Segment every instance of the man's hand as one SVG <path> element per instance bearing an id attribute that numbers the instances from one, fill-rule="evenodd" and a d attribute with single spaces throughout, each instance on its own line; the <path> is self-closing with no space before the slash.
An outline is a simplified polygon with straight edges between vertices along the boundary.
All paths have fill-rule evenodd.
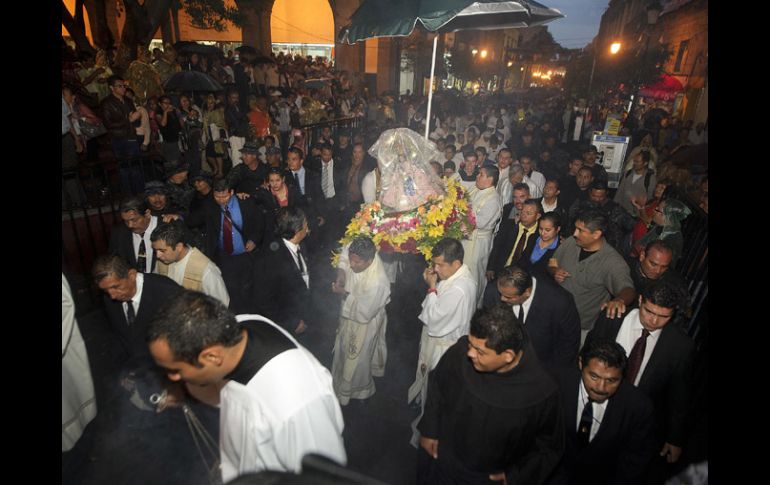
<path id="1" fill-rule="evenodd" d="M 294 331 L 295 335 L 299 335 L 305 332 L 307 328 L 307 326 L 304 321 L 305 320 L 300 320 L 297 326 Z"/>
<path id="2" fill-rule="evenodd" d="M 256 248 L 256 244 L 252 241 L 250 240 L 246 242 L 245 247 L 246 252 L 250 252 L 254 250 Z"/>
<path id="3" fill-rule="evenodd" d="M 438 457 L 438 443 L 439 443 L 437 439 L 433 439 L 420 436 L 420 445 L 429 455 L 435 459 L 439 458 Z"/>
<path id="4" fill-rule="evenodd" d="M 84 150 L 84 146 L 82 141 L 80 137 L 79 136 L 75 136 L 76 152 L 77 153 L 82 153 Z"/>
<path id="5" fill-rule="evenodd" d="M 492 481 L 502 481 L 504 485 L 507 485 L 507 480 L 506 476 L 504 472 L 503 472 L 495 474 L 490 474 L 488 478 Z"/>
<path id="6" fill-rule="evenodd" d="M 164 214 L 166 215 L 162 215 L 162 220 L 164 223 L 168 223 L 180 219 L 180 215 L 176 214 Z"/>
<path id="7" fill-rule="evenodd" d="M 428 284 L 430 288 L 435 288 L 438 280 L 438 274 L 430 268 L 425 268 L 423 275 L 424 281 Z"/>
<path id="8" fill-rule="evenodd" d="M 560 268 L 556 270 L 554 274 L 554 278 L 557 282 L 562 283 L 569 277 L 571 276 L 571 274 L 565 270 Z"/>
<path id="9" fill-rule="evenodd" d="M 487 281 L 491 281 L 493 280 L 495 276 L 495 272 L 493 271 L 486 271 L 486 274 L 485 274 Z"/>
<path id="10" fill-rule="evenodd" d="M 240 200 L 244 200 L 249 198 L 250 197 L 248 193 L 243 192 L 239 192 L 235 194 Z"/>
<path id="11" fill-rule="evenodd" d="M 666 456 L 667 463 L 673 463 L 677 462 L 682 452 L 682 448 L 671 444 L 666 442 L 660 453 L 660 456 Z"/>
<path id="12" fill-rule="evenodd" d="M 605 303 L 601 306 L 600 310 L 606 310 L 606 314 L 607 318 L 618 318 L 626 310 L 626 306 L 623 300 L 618 299 L 614 299 Z"/>

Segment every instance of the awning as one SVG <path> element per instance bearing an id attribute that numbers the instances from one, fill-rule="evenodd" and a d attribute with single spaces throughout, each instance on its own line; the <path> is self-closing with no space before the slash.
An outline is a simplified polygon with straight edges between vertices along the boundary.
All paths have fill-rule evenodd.
<path id="1" fill-rule="evenodd" d="M 648 86 L 643 86 L 639 91 L 639 95 L 646 98 L 651 98 L 669 101 L 673 100 L 680 91 L 684 90 L 681 82 L 674 77 L 667 74 L 663 74 L 655 84 Z"/>

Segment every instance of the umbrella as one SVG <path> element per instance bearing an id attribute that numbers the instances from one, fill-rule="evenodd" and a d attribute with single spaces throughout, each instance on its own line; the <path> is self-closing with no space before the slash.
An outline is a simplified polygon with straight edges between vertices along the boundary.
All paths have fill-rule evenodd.
<path id="1" fill-rule="evenodd" d="M 179 54 L 189 54 L 196 53 L 202 55 L 211 55 L 222 54 L 221 50 L 218 47 L 211 45 L 200 44 L 196 42 L 186 41 L 179 41 L 172 46 Z"/>
<path id="2" fill-rule="evenodd" d="M 259 54 L 257 50 L 254 47 L 246 45 L 243 45 L 235 49 L 237 51 L 242 55 L 246 54 L 254 56 L 258 56 Z"/>
<path id="3" fill-rule="evenodd" d="M 639 91 L 639 95 L 650 98 L 661 99 L 668 101 L 674 99 L 678 93 L 682 91 L 683 89 L 681 82 L 674 77 L 667 74 L 663 74 L 656 83 L 649 86 L 642 86 Z"/>
<path id="4" fill-rule="evenodd" d="M 170 91 L 193 91 L 191 92 L 200 91 L 210 92 L 213 91 L 222 91 L 224 88 L 215 80 L 206 74 L 198 71 L 181 71 L 171 76 L 166 82 L 164 86 L 165 90 Z"/>
<path id="5" fill-rule="evenodd" d="M 429 32 L 441 33 L 472 29 L 487 30 L 524 27 L 540 25 L 565 16 L 560 12 L 532 0 L 503 1 L 495 0 L 366 0 L 351 17 L 351 23 L 340 30 L 339 37 L 340 42 L 351 44 L 368 38 L 388 36 L 407 36 L 411 34 L 418 22 Z M 434 37 L 431 71 L 431 87 L 435 76 L 435 64 L 438 36 Z M 430 119 L 433 88 L 428 95 L 428 112 L 426 118 Z M 428 137 L 429 123 L 424 137 Z"/>
<path id="6" fill-rule="evenodd" d="M 330 78 L 315 78 L 313 79 L 307 79 L 303 81 L 303 87 L 310 89 L 319 89 L 325 87 L 334 79 Z"/>

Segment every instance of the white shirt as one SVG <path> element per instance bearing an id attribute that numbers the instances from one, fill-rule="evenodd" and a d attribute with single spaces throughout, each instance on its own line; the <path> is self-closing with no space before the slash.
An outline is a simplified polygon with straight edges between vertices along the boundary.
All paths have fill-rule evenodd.
<path id="1" fill-rule="evenodd" d="M 375 201 L 376 197 L 376 170 L 372 170 L 364 176 L 361 185 L 361 190 L 364 201 L 364 203 L 368 204 Z"/>
<path id="2" fill-rule="evenodd" d="M 496 188 L 500 197 L 501 202 L 501 206 L 504 206 L 512 200 L 512 193 L 513 187 L 510 182 L 510 178 L 509 176 L 510 170 L 510 166 L 504 169 L 500 170 L 499 179 L 498 184 Z"/>
<path id="3" fill-rule="evenodd" d="M 524 324 L 525 321 L 528 314 L 528 311 L 534 299 L 536 288 L 536 279 L 533 275 L 532 280 L 532 287 L 530 296 L 520 305 L 512 305 L 513 312 L 518 318 L 520 308 L 523 308 L 523 314 L 521 323 Z"/>
<path id="4" fill-rule="evenodd" d="M 146 252 L 145 269 L 143 272 L 151 273 L 152 271 L 153 250 L 150 237 L 153 231 L 157 227 L 158 219 L 156 216 L 151 216 L 151 220 L 145 232 L 143 237 L 138 234 L 132 232 L 134 255 L 138 258 L 140 244 L 143 238 L 145 242 L 145 254 Z"/>
<path id="5" fill-rule="evenodd" d="M 468 334 L 470 326 L 470 320 L 475 310 L 477 285 L 467 265 L 463 264 L 456 273 L 446 280 L 439 281 L 437 285 L 437 292 L 428 293 L 422 303 L 422 310 L 418 318 L 426 325 L 430 337 L 445 337 L 456 340 L 463 336 Z"/>
<path id="6" fill-rule="evenodd" d="M 139 307 L 140 305 L 143 287 L 143 274 L 138 272 L 137 271 L 136 280 L 136 293 L 131 299 L 135 318 L 138 313 Z M 127 320 L 128 320 L 128 302 L 122 302 L 123 310 Z"/>
<path id="7" fill-rule="evenodd" d="M 328 163 L 321 161 L 322 169 L 322 189 L 327 189 L 323 192 L 326 199 L 331 198 L 335 196 L 334 183 L 334 169 L 333 167 L 334 161 L 332 158 Z"/>
<path id="8" fill-rule="evenodd" d="M 229 306 L 230 298 L 224 282 L 221 275 L 221 270 L 210 259 L 202 274 L 202 286 L 201 291 L 206 294 L 221 301 L 225 306 Z M 167 276 L 183 287 L 184 274 L 193 248 L 187 245 L 187 253 L 182 259 L 169 265 Z"/>
<path id="9" fill-rule="evenodd" d="M 308 272 L 307 265 L 299 250 L 299 246 L 286 239 L 282 239 L 284 243 L 289 250 L 292 255 L 296 265 L 302 272 L 302 277 L 305 282 L 307 288 L 309 288 L 309 276 Z M 300 260 L 302 261 L 302 265 L 300 265 Z"/>
<path id="10" fill-rule="evenodd" d="M 530 190 L 530 198 L 534 198 L 534 199 L 542 197 L 542 190 L 544 187 L 546 181 L 544 175 L 538 171 L 532 170 L 529 176 L 524 175 L 523 181 L 529 186 Z"/>
<path id="11" fill-rule="evenodd" d="M 602 421 L 609 399 L 608 399 L 601 403 L 592 402 L 593 410 L 593 421 L 589 436 L 589 442 L 593 440 L 598 431 Z M 576 432 L 580 426 L 580 422 L 585 405 L 588 401 L 589 398 L 582 380 L 579 386 L 579 391 L 577 411 L 577 422 Z"/>
<path id="12" fill-rule="evenodd" d="M 622 346 L 625 350 L 629 357 L 635 343 L 642 334 L 643 327 L 639 319 L 639 309 L 634 309 L 625 317 L 616 337 L 616 342 Z M 649 333 L 651 334 L 647 338 L 644 356 L 637 376 L 633 384 L 638 386 L 647 364 L 660 336 L 662 328 Z"/>
<path id="13" fill-rule="evenodd" d="M 543 209 L 543 213 L 545 213 L 553 211 L 557 209 L 558 205 L 558 198 L 556 198 L 556 202 L 552 205 L 548 205 L 545 201 L 544 197 L 541 201 L 541 205 Z"/>

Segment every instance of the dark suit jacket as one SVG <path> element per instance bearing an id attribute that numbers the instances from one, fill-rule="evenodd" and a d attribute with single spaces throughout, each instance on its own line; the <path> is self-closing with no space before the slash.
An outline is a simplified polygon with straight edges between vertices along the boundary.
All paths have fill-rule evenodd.
<path id="1" fill-rule="evenodd" d="M 533 347 L 543 365 L 550 369 L 561 366 L 574 366 L 577 362 L 577 356 L 580 346 L 580 318 L 572 295 L 554 282 L 544 278 L 537 278 L 534 297 L 525 319 L 525 327 L 531 339 Z"/>
<path id="2" fill-rule="evenodd" d="M 127 261 L 131 267 L 137 268 L 137 260 L 133 244 L 133 233 L 122 221 L 112 227 L 108 249 L 108 252 L 122 257 Z M 156 256 L 155 252 L 151 246 L 146 245 L 147 256 L 151 258 L 151 270 L 154 271 L 156 264 Z"/>
<path id="3" fill-rule="evenodd" d="M 617 391 L 609 400 L 599 429 L 593 440 L 584 448 L 579 445 L 577 439 L 577 407 L 579 396 L 579 388 L 582 384 L 581 373 L 576 366 L 558 370 L 556 377 L 563 403 L 565 428 L 565 452 L 548 485 L 633 485 L 641 482 L 646 468 L 656 451 L 653 433 L 654 424 L 652 403 L 646 395 L 629 383 L 622 381 Z"/>
<path id="4" fill-rule="evenodd" d="M 258 255 L 255 261 L 255 268 L 253 296 L 257 312 L 266 316 L 292 333 L 301 319 L 307 323 L 311 313 L 309 307 L 311 299 L 309 290 L 306 286 L 301 273 L 291 253 L 280 237 L 275 237 L 268 240 Z M 301 252 L 306 265 L 311 263 L 304 245 L 300 243 Z"/>
<path id="5" fill-rule="evenodd" d="M 243 221 L 240 230 L 242 236 L 245 244 L 249 239 L 256 244 L 258 249 L 262 243 L 265 230 L 265 223 L 263 214 L 257 207 L 255 203 L 252 199 L 239 200 L 234 194 L 233 196 L 239 205 Z M 218 255 L 219 251 L 217 246 L 222 227 L 222 222 L 221 217 L 222 211 L 220 206 L 217 204 L 214 206 L 208 206 L 208 211 L 206 216 L 207 238 L 207 246 L 208 254 Z"/>
<path id="6" fill-rule="evenodd" d="M 122 302 L 111 299 L 108 295 L 104 295 L 105 310 L 111 327 L 117 335 L 121 343 L 131 359 L 136 360 L 151 359 L 145 337 L 148 322 L 153 318 L 162 304 L 166 302 L 177 293 L 181 292 L 183 288 L 171 279 L 165 276 L 145 273 L 142 292 L 138 311 L 133 325 L 129 326 L 126 320 Z"/>
<path id="7" fill-rule="evenodd" d="M 684 444 L 687 418 L 690 401 L 694 353 L 694 343 L 684 331 L 670 321 L 662 330 L 657 342 L 637 387 L 653 400 L 656 416 L 657 437 L 661 443 L 666 442 L 680 447 Z M 602 338 L 615 341 L 623 321 L 627 313 L 618 318 L 608 319 L 602 311 L 592 331 L 588 333 L 585 343 Z"/>
<path id="8" fill-rule="evenodd" d="M 514 206 L 512 202 L 505 205 L 503 208 L 499 230 L 494 240 L 492 249 L 488 260 L 487 271 L 494 271 L 496 275 L 505 267 L 506 261 L 513 250 L 518 234 L 518 224 L 508 218 Z M 522 253 L 521 259 L 530 254 L 534 245 L 538 235 L 536 230 L 529 238 Z M 516 261 L 511 262 L 516 264 Z"/>
<path id="9" fill-rule="evenodd" d="M 312 204 L 320 213 L 325 219 L 335 215 L 339 215 L 339 209 L 345 205 L 347 197 L 346 192 L 346 170 L 335 160 L 333 160 L 333 181 L 335 193 L 334 198 L 326 199 L 323 193 L 322 186 L 322 169 L 320 164 L 316 172 L 311 168 L 306 167 L 307 171 L 314 172 L 314 176 L 308 179 L 306 174 L 306 196 L 310 195 L 312 198 Z"/>

